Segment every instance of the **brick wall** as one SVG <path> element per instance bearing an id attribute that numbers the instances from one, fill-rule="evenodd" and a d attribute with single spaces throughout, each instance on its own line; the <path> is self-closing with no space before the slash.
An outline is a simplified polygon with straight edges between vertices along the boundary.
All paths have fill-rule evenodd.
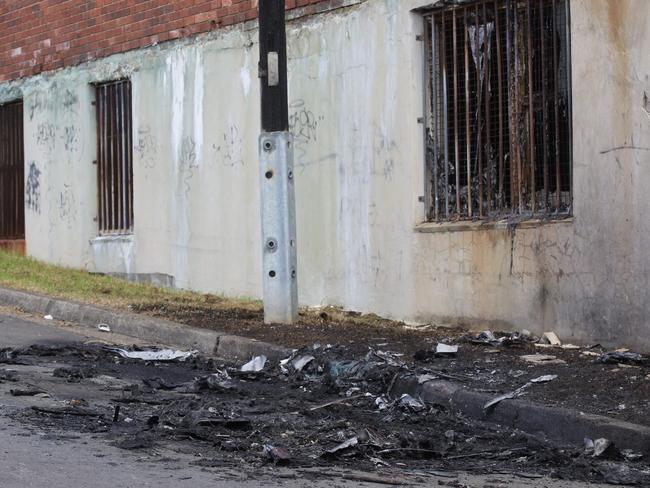
<path id="1" fill-rule="evenodd" d="M 256 18 L 258 0 L 4 0 L 0 0 L 0 82 L 28 76 L 120 52 L 139 48 L 227 26 Z M 285 0 L 287 9 L 303 7 L 309 12 L 324 8 L 334 8 L 342 5 L 344 0 Z"/>

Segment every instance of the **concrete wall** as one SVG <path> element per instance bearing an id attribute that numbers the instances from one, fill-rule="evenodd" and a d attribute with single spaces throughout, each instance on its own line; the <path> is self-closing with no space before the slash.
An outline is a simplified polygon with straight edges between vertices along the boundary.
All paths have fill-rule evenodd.
<path id="1" fill-rule="evenodd" d="M 615 343 L 650 349 L 648 290 L 650 229 L 650 200 L 643 190 L 650 185 L 650 105 L 649 58 L 644 50 L 650 43 L 650 15 L 645 0 L 572 0 L 574 168 L 574 218 L 568 222 L 505 228 L 419 232 L 416 228 L 423 220 L 423 136 L 417 118 L 423 114 L 422 45 L 415 38 L 421 31 L 421 18 L 410 10 L 432 2 L 423 0 L 368 0 L 353 7 L 295 20 L 289 27 L 291 121 L 295 136 L 300 292 L 303 305 L 333 304 L 394 318 L 418 321 L 455 319 L 474 324 L 556 331 L 565 341 Z M 256 31 L 248 24 L 187 40 L 121 55 L 17 83 L 0 85 L 0 101 L 21 93 L 25 100 L 26 178 L 38 176 L 27 217 L 27 252 L 39 259 L 92 270 L 173 275 L 178 287 L 235 295 L 261 296 L 257 138 L 259 127 Z M 94 116 L 90 83 L 125 76 L 133 82 L 135 218 L 134 236 L 97 239 Z"/>

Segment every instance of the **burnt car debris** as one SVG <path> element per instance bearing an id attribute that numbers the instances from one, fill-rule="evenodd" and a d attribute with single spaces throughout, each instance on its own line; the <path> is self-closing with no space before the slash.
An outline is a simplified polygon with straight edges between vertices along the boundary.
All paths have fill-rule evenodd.
<path id="1" fill-rule="evenodd" d="M 259 356 L 238 364 L 181 352 L 170 358 L 167 351 L 154 349 L 117 349 L 98 344 L 70 347 L 37 347 L 3 350 L 3 357 L 13 361 L 1 371 L 0 384 L 7 383 L 16 395 L 31 395 L 33 406 L 13 412 L 12 417 L 49 432 L 76 432 L 97 434 L 121 449 L 145 451 L 163 447 L 196 453 L 198 466 L 224 466 L 246 464 L 253 467 L 286 465 L 295 468 L 352 467 L 368 472 L 368 476 L 412 476 L 418 472 L 442 472 L 509 473 L 529 477 L 545 476 L 622 484 L 647 483 L 650 479 L 643 455 L 630 450 L 621 450 L 607 439 L 585 440 L 584 445 L 558 446 L 519 431 L 459 416 L 443 406 L 430 404 L 413 395 L 395 392 L 394 386 L 399 377 L 415 377 L 418 383 L 463 376 L 450 372 L 448 365 L 469 352 L 464 347 L 485 347 L 468 341 L 453 354 L 446 353 L 422 363 L 394 351 L 370 348 L 361 356 L 344 346 L 314 346 L 298 350 L 278 363 Z M 526 372 L 511 377 L 521 387 L 494 399 L 486 410 L 501 402 L 558 381 L 558 374 L 537 375 L 525 380 Z M 42 377 L 26 374 L 35 364 L 50 371 Z M 61 395 L 56 385 L 64 384 L 72 389 Z M 478 341 L 493 342 L 493 338 L 485 333 Z M 593 364 L 601 364 L 598 358 L 589 358 Z"/>

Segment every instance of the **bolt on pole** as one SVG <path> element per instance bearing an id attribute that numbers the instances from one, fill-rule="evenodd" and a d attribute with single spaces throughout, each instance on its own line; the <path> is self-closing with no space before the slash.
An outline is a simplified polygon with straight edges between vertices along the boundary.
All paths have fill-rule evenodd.
<path id="1" fill-rule="evenodd" d="M 286 42 L 285 0 L 259 0 L 259 39 L 260 51 L 259 74 L 261 82 L 261 124 L 262 132 L 259 139 L 262 238 L 264 323 L 294 323 L 298 317 L 296 225 L 293 165 L 293 138 L 289 130 L 288 115 L 287 65 Z"/>

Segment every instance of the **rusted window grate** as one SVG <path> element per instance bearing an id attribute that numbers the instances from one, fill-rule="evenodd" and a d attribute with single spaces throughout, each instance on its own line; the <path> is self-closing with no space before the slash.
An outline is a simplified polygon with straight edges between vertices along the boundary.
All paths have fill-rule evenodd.
<path id="1" fill-rule="evenodd" d="M 98 169 L 98 216 L 99 230 L 101 234 L 119 234 L 130 233 L 133 229 L 133 176 L 132 153 L 131 83 L 127 79 L 96 85 L 96 102 L 98 149 L 97 163 Z"/>
<path id="2" fill-rule="evenodd" d="M 0 105 L 0 239 L 24 239 L 25 235 L 24 166 L 23 121 L 23 102 L 19 101 Z"/>
<path id="3" fill-rule="evenodd" d="M 482 0 L 462 2 L 433 11 L 425 16 L 427 83 L 427 202 L 429 220 L 436 221 L 563 216 L 570 214 L 572 205 L 572 161 L 569 26 L 568 4 L 566 0 Z"/>

